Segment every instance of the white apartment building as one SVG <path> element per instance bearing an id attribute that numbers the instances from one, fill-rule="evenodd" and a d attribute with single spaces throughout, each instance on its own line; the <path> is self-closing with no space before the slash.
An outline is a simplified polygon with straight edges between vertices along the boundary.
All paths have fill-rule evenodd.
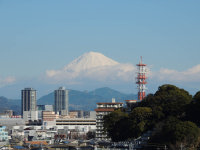
<path id="1" fill-rule="evenodd" d="M 65 126 L 66 127 L 71 130 L 72 129 L 77 129 L 82 131 L 87 132 L 91 130 L 95 130 L 96 128 L 96 120 L 91 118 L 68 118 L 64 119 L 56 119 L 56 126 L 59 127 Z"/>
<path id="2" fill-rule="evenodd" d="M 111 103 L 97 103 L 97 109 L 95 109 L 96 113 L 96 139 L 101 140 L 107 140 L 109 139 L 106 134 L 103 133 L 103 116 L 108 114 L 115 110 L 115 109 L 123 107 L 123 103 L 117 102 L 119 103 L 115 102 L 115 98 L 114 100 L 113 98 Z"/>

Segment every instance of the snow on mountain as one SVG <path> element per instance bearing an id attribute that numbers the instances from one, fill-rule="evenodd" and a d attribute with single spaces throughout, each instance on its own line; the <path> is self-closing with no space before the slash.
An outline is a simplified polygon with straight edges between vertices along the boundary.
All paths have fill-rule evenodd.
<path id="1" fill-rule="evenodd" d="M 85 70 L 92 69 L 99 67 L 106 66 L 111 66 L 118 65 L 119 63 L 107 57 L 100 53 L 96 52 L 89 52 L 87 53 L 86 53 L 76 59 L 69 64 L 65 67 L 64 66 L 64 70 L 69 71 L 79 71 L 77 72 Z"/>
<path id="2" fill-rule="evenodd" d="M 100 82 L 107 81 L 111 81 L 118 80 L 129 81 L 133 79 L 134 78 L 135 68 L 136 67 L 131 64 L 122 64 L 107 57 L 100 53 L 96 52 L 88 52 L 79 57 L 67 65 L 62 69 L 60 70 L 47 70 L 46 73 L 46 79 L 48 79 L 52 82 L 62 82 L 78 84 L 77 82 L 84 81 L 87 79 L 97 81 L 102 81 Z"/>

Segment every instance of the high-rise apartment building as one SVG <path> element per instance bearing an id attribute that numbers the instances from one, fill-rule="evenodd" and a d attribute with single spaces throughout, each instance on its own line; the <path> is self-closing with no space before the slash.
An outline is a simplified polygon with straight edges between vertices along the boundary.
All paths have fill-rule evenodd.
<path id="1" fill-rule="evenodd" d="M 23 117 L 23 112 L 26 111 L 36 111 L 36 105 L 37 107 L 36 98 L 36 90 L 32 88 L 26 88 L 22 90 L 21 93 L 21 112 Z"/>
<path id="2" fill-rule="evenodd" d="M 97 103 L 97 109 L 95 109 L 96 113 L 96 139 L 101 140 L 108 140 L 110 139 L 104 131 L 103 124 L 103 117 L 108 114 L 112 112 L 116 109 L 123 107 L 123 103 L 117 102 L 115 102 L 115 98 L 114 100 L 113 98 L 111 103 Z"/>
<path id="3" fill-rule="evenodd" d="M 56 89 L 54 93 L 55 99 L 55 111 L 57 114 L 64 115 L 68 115 L 68 89 L 67 91 L 64 87 L 60 87 L 57 91 Z"/>

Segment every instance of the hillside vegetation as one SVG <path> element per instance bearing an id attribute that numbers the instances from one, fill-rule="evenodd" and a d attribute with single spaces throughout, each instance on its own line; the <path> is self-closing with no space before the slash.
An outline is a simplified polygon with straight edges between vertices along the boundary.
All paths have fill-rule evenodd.
<path id="1" fill-rule="evenodd" d="M 130 113 L 126 113 L 123 109 L 119 109 L 108 115 L 104 117 L 104 128 L 113 141 L 122 141 L 137 138 L 147 131 L 153 131 L 148 144 L 146 145 L 145 149 L 156 149 L 151 145 L 158 145 L 160 144 L 167 145 L 168 148 L 172 150 L 176 150 L 180 148 L 180 145 L 183 145 L 185 149 L 197 149 L 200 143 L 200 128 L 199 130 L 200 120 L 199 116 L 200 114 L 200 92 L 197 92 L 195 96 L 193 97 L 186 91 L 177 87 L 173 85 L 161 85 L 155 94 L 150 94 L 141 102 L 136 104 L 132 109 Z"/>

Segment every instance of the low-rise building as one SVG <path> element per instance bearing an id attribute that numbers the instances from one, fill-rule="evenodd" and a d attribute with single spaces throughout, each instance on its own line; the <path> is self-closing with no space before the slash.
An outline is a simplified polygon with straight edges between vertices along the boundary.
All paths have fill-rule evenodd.
<path id="1" fill-rule="evenodd" d="M 132 107 L 139 101 L 137 100 L 125 100 L 126 104 L 127 111 L 131 111 Z"/>
<path id="2" fill-rule="evenodd" d="M 11 128 L 13 127 L 11 126 L 21 125 L 25 125 L 25 123 L 24 119 L 20 118 L 0 118 L 0 125 L 5 126 L 10 129 Z"/>
<path id="3" fill-rule="evenodd" d="M 78 112 L 74 111 L 70 111 L 69 114 L 69 118 L 78 118 Z"/>
<path id="4" fill-rule="evenodd" d="M 47 126 L 52 125 L 56 125 L 56 119 L 60 118 L 59 117 L 59 115 L 58 114 L 54 114 L 56 113 L 52 111 L 42 111 L 42 115 L 43 125 Z"/>
<path id="5" fill-rule="evenodd" d="M 58 114 L 54 114 L 56 113 L 52 111 L 43 111 L 42 114 L 42 120 L 45 121 L 54 121 L 54 120 L 59 118 L 59 115 Z"/>
<path id="6" fill-rule="evenodd" d="M 0 126 L 0 142 L 8 141 L 8 132 L 6 130 L 6 126 Z"/>
<path id="7" fill-rule="evenodd" d="M 29 122 L 30 120 L 33 121 L 38 120 L 38 111 L 24 111 L 23 114 L 23 118 L 25 122 Z"/>
<path id="8" fill-rule="evenodd" d="M 56 119 L 56 125 L 59 129 L 62 126 L 64 126 L 68 128 L 69 130 L 73 130 L 78 129 L 80 131 L 87 132 L 91 130 L 95 130 L 96 128 L 96 119 L 86 118 L 67 118 L 65 119 Z"/>
<path id="9" fill-rule="evenodd" d="M 42 119 L 42 111 L 54 111 L 53 105 L 37 105 L 38 117 L 38 119 Z"/>

